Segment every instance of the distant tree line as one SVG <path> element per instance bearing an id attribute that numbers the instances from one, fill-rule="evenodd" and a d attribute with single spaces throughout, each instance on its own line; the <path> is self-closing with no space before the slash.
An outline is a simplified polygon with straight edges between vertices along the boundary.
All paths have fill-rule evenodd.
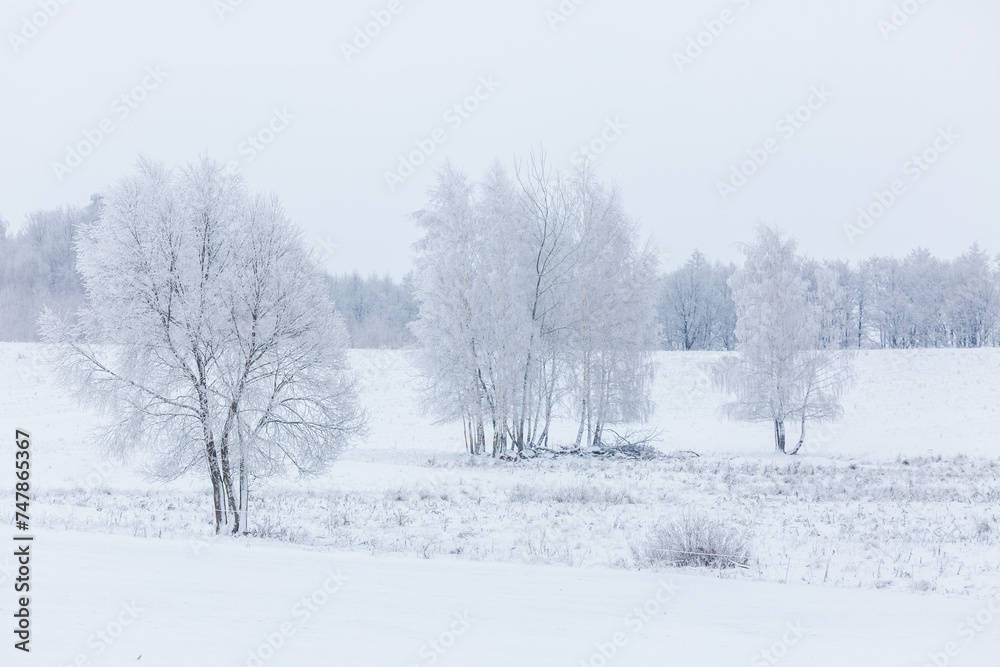
<path id="1" fill-rule="evenodd" d="M 733 350 L 736 341 L 735 336 L 736 316 L 732 293 L 727 281 L 737 269 L 734 264 L 711 263 L 697 249 L 683 266 L 661 277 L 657 310 L 660 329 L 660 341 L 663 348 L 669 350 Z"/>
<path id="2" fill-rule="evenodd" d="M 418 307 L 413 290 L 411 274 L 407 274 L 400 283 L 390 277 L 373 274 L 365 278 L 356 272 L 353 273 L 326 277 L 329 295 L 344 318 L 354 348 L 397 349 L 411 346 L 415 341 L 407 325 L 417 317 Z"/>
<path id="3" fill-rule="evenodd" d="M 924 249 L 916 249 L 904 258 L 874 257 L 861 262 L 803 260 L 802 277 L 808 282 L 810 291 L 823 306 L 822 332 L 826 342 L 845 349 L 948 347 L 979 347 L 1000 345 L 1000 266 L 997 259 L 976 245 L 952 261 L 937 259 Z M 38 211 L 29 215 L 15 234 L 0 217 L 0 341 L 38 341 L 37 319 L 45 305 L 57 313 L 74 312 L 86 298 L 76 266 L 75 230 L 99 218 L 102 202 L 96 194 L 87 206 Z M 711 261 L 696 250 L 684 265 L 659 277 L 657 309 L 660 348 L 667 350 L 732 350 L 736 346 L 736 314 L 729 279 L 739 267 Z M 420 312 L 411 273 L 401 281 L 374 274 L 363 278 L 358 272 L 326 277 L 327 292 L 344 317 L 353 348 L 403 348 L 416 344 L 409 326 Z"/>
<path id="4" fill-rule="evenodd" d="M 60 315 L 76 312 L 86 299 L 83 283 L 77 268 L 77 253 L 74 241 L 82 227 L 100 218 L 102 199 L 96 194 L 87 206 L 38 211 L 30 214 L 16 233 L 10 231 L 9 224 L 0 217 L 0 341 L 39 341 L 38 319 L 45 307 Z M 325 277 L 326 291 L 344 317 L 352 346 L 358 348 L 402 348 L 414 343 L 407 324 L 416 318 L 417 307 L 409 277 L 397 282 L 387 276 L 362 277 L 356 273 Z"/>
<path id="5" fill-rule="evenodd" d="M 73 242 L 75 232 L 81 225 L 95 221 L 100 215 L 101 199 L 95 195 L 89 205 L 83 208 L 71 207 L 32 213 L 16 233 L 11 233 L 6 222 L 0 218 L 0 341 L 38 341 L 38 319 L 44 305 L 61 315 L 76 310 L 84 300 L 83 284 L 76 266 L 76 254 Z"/>
<path id="6" fill-rule="evenodd" d="M 800 276 L 807 281 L 812 299 L 822 307 L 821 333 L 825 344 L 842 349 L 866 349 L 994 346 L 1000 344 L 1000 265 L 997 258 L 975 245 L 954 260 L 935 259 L 926 249 L 917 249 L 902 259 L 891 257 L 873 257 L 853 265 L 843 261 L 803 260 Z M 683 266 L 662 276 L 658 309 L 662 348 L 670 350 L 730 350 L 735 348 L 736 315 L 729 279 L 738 270 L 734 264 L 711 263 L 697 250 Z"/>

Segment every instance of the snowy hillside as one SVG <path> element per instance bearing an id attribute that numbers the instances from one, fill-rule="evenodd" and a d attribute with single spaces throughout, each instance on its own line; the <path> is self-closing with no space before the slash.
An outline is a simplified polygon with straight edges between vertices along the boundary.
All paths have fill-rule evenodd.
<path id="1" fill-rule="evenodd" d="M 896 456 L 965 455 L 1000 456 L 1000 445 L 992 435 L 1000 432 L 1000 349 L 953 350 L 949 349 L 863 351 L 856 358 L 857 384 L 844 398 L 845 418 L 812 432 L 802 454 L 894 460 Z M 648 426 L 662 433 L 661 449 L 667 451 L 683 449 L 697 452 L 754 456 L 770 454 L 774 441 L 768 424 L 754 425 L 726 422 L 717 411 L 724 397 L 712 389 L 704 367 L 721 357 L 721 353 L 681 353 L 661 352 L 656 355 L 657 372 L 651 395 L 656 409 Z M 416 372 L 409 363 L 406 351 L 353 351 L 353 362 L 363 382 L 363 402 L 373 414 L 373 432 L 363 449 L 417 449 L 439 454 L 462 451 L 460 426 L 432 427 L 416 392 Z M 575 423 L 562 432 L 567 441 L 575 432 Z"/>
<path id="2" fill-rule="evenodd" d="M 0 389 L 0 429 L 30 429 L 36 452 L 39 606 L 36 664 L 70 664 L 81 653 L 96 664 L 174 665 L 197 654 L 201 664 L 250 664 L 248 652 L 288 620 L 296 632 L 266 665 L 306 665 L 301 656 L 330 654 L 343 664 L 386 665 L 435 664 L 532 664 L 525 655 L 560 655 L 567 666 L 590 660 L 622 632 L 612 665 L 658 665 L 667 644 L 672 665 L 769 664 L 761 652 L 792 638 L 780 651 L 786 665 L 914 664 L 955 641 L 962 651 L 951 664 L 977 666 L 1000 652 L 995 633 L 960 634 L 961 619 L 981 611 L 1000 582 L 1000 482 L 994 433 L 1000 432 L 999 350 L 866 352 L 857 358 L 858 383 L 845 399 L 845 419 L 817 432 L 798 458 L 775 456 L 768 427 L 728 423 L 717 416 L 720 397 L 709 387 L 702 368 L 715 353 L 658 353 L 654 419 L 666 458 L 649 461 L 546 458 L 510 463 L 465 456 L 458 426 L 436 424 L 420 405 L 417 377 L 405 351 L 351 351 L 371 420 L 371 436 L 320 478 L 270 480 L 251 501 L 251 528 L 262 537 L 235 543 L 211 536 L 211 500 L 200 476 L 150 485 L 133 467 L 107 463 L 85 438 L 96 417 L 74 406 L 52 383 L 35 344 L 0 345 L 0 362 L 14 378 Z M 723 570 L 648 568 L 637 556 L 651 530 L 692 510 L 723 519 L 747 534 L 753 555 L 747 567 Z M 118 643 L 97 655 L 86 639 L 134 600 L 143 611 Z M 293 605 L 339 569 L 350 577 L 330 603 L 304 620 Z M 218 636 L 189 644 L 162 641 L 208 622 L 219 628 Z M 454 647 L 437 653 L 426 644 L 455 627 Z M 657 586 L 673 577 L 678 588 L 668 601 L 657 601 Z M 649 601 L 655 612 L 639 624 L 629 611 Z M 190 615 L 177 611 L 195 596 L 200 603 Z M 13 561 L 6 558 L 0 578 L 9 578 Z M 452 622 L 466 614 L 470 628 Z"/>
<path id="3" fill-rule="evenodd" d="M 889 460 L 902 456 L 1000 456 L 1000 445 L 993 436 L 1000 431 L 1000 349 L 955 350 L 870 350 L 857 355 L 857 383 L 844 399 L 845 417 L 810 434 L 803 456 Z M 657 372 L 652 394 L 656 409 L 648 426 L 662 434 L 658 445 L 663 451 L 690 450 L 703 454 L 768 457 L 774 447 L 768 424 L 750 425 L 725 421 L 717 412 L 723 397 L 712 389 L 704 367 L 720 357 L 720 353 L 660 353 L 656 355 Z M 409 352 L 392 350 L 352 350 L 351 362 L 361 384 L 361 401 L 371 415 L 371 433 L 364 443 L 346 456 L 346 461 L 362 461 L 388 455 L 373 453 L 384 450 L 410 450 L 441 458 L 461 455 L 463 448 L 460 425 L 437 423 L 422 405 L 419 392 L 420 381 Z M 43 345 L 0 343 L 0 362 L 14 380 L 0 387 L 0 418 L 7 429 L 12 414 L 33 423 L 40 442 L 52 443 L 46 464 L 53 467 L 52 484 L 82 479 L 83 471 L 103 460 L 85 444 L 85 435 L 95 422 L 93 416 L 75 406 L 52 381 L 44 362 Z M 560 435 L 568 441 L 575 425 L 567 425 Z"/>

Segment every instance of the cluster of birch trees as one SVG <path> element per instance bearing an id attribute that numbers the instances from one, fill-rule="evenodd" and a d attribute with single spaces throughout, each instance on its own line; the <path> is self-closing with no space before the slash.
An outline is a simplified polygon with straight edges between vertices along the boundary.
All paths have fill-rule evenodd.
<path id="1" fill-rule="evenodd" d="M 576 447 L 601 447 L 608 424 L 645 419 L 651 409 L 652 351 L 656 346 L 656 257 L 647 244 L 643 245 L 617 191 L 601 184 L 587 171 L 568 176 L 554 174 L 540 158 L 509 170 L 496 161 L 476 183 L 448 164 L 441 172 L 425 209 L 415 216 L 425 235 L 417 245 L 414 285 L 420 311 L 412 329 L 418 341 L 429 404 L 442 419 L 462 420 L 469 453 L 499 456 L 547 446 L 554 417 L 564 416 L 577 421 Z"/>

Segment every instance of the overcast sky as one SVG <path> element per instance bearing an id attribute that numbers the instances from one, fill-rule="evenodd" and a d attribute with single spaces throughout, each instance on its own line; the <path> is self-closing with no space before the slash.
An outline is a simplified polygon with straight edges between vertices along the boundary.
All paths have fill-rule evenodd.
<path id="1" fill-rule="evenodd" d="M 334 271 L 405 273 L 417 233 L 407 214 L 420 208 L 436 168 L 446 156 L 476 177 L 497 155 L 507 161 L 543 146 L 556 166 L 570 170 L 589 144 L 600 178 L 618 183 L 644 234 L 654 237 L 666 269 L 678 264 L 696 247 L 712 257 L 735 260 L 759 219 L 778 224 L 798 237 L 803 253 L 821 257 L 860 258 L 875 254 L 904 254 L 918 245 L 949 258 L 976 241 L 1000 253 L 1000 165 L 1000 5 L 993 0 L 836 0 L 721 0 L 665 3 L 642 0 L 509 0 L 486 3 L 467 0 L 319 1 L 288 0 L 4 0 L 1 7 L 0 214 L 16 227 L 31 210 L 88 202 L 90 195 L 128 172 L 140 152 L 172 164 L 188 161 L 205 151 L 222 161 L 237 160 L 252 187 L 274 190 Z M 438 138 L 433 155 L 402 179 L 399 160 Z M 851 229 L 862 206 L 877 213 L 882 214 Z"/>

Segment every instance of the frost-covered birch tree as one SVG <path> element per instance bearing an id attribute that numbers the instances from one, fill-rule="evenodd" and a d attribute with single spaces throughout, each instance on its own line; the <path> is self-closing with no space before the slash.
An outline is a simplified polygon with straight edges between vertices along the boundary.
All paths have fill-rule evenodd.
<path id="1" fill-rule="evenodd" d="M 645 420 L 651 411 L 649 386 L 653 379 L 652 350 L 656 347 L 655 310 L 657 294 L 656 260 L 649 247 L 639 246 L 634 223 L 625 212 L 619 191 L 603 187 L 588 173 L 580 173 L 573 183 L 573 214 L 575 238 L 578 246 L 570 302 L 572 314 L 567 323 L 570 333 L 567 348 L 571 410 L 578 411 L 579 426 L 575 442 L 577 446 L 601 447 L 603 429 L 608 424 Z"/>
<path id="2" fill-rule="evenodd" d="M 756 242 L 745 247 L 745 264 L 729 279 L 737 314 L 737 355 L 723 358 L 713 369 L 717 386 L 734 397 L 723 406 L 724 413 L 734 420 L 763 421 L 773 424 L 777 452 L 796 454 L 805 442 L 807 422 L 838 418 L 842 413 L 840 398 L 852 379 L 851 357 L 848 352 L 830 349 L 824 345 L 822 328 L 823 306 L 810 298 L 808 282 L 802 277 L 802 259 L 796 255 L 794 241 L 783 236 L 777 229 L 762 226 L 758 229 Z M 790 450 L 786 445 L 786 423 L 789 419 L 799 421 L 801 430 L 798 443 Z"/>
<path id="3" fill-rule="evenodd" d="M 474 187 L 463 173 L 447 164 L 438 175 L 437 186 L 431 191 L 427 206 L 415 215 L 415 221 L 424 231 L 424 237 L 415 245 L 414 291 L 420 306 L 418 317 L 410 328 L 420 343 L 419 362 L 426 374 L 426 401 L 443 421 L 462 420 L 467 450 L 474 455 L 484 453 L 486 448 L 484 382 L 479 361 L 483 344 L 480 336 L 476 302 L 481 258 L 476 249 L 480 243 L 481 230 L 476 223 Z"/>
<path id="4" fill-rule="evenodd" d="M 524 361 L 522 403 L 522 417 L 517 425 L 518 433 L 517 441 L 528 446 L 547 446 L 556 409 L 565 393 L 563 378 L 567 365 L 566 348 L 570 333 L 566 323 L 570 315 L 573 276 L 579 249 L 573 238 L 573 219 L 571 215 L 571 200 L 564 178 L 551 171 L 543 154 L 515 167 L 516 175 L 520 190 L 520 204 L 527 229 L 525 238 L 528 250 L 530 290 L 527 303 L 531 321 L 528 356 Z"/>
<path id="5" fill-rule="evenodd" d="M 291 467 L 306 475 L 325 469 L 349 441 L 362 433 L 365 420 L 344 354 L 347 337 L 343 323 L 327 297 L 321 276 L 303 248 L 299 236 L 275 198 L 251 194 L 238 176 L 206 158 L 175 170 L 142 158 L 135 172 L 107 190 L 100 219 L 79 230 L 78 261 L 88 300 L 72 322 L 47 313 L 41 322 L 44 339 L 56 345 L 56 363 L 62 378 L 83 402 L 99 407 L 107 417 L 101 440 L 108 451 L 122 456 L 141 455 L 150 472 L 161 478 L 175 478 L 191 470 L 203 469 L 212 486 L 215 531 L 246 532 L 250 481 Z"/>

